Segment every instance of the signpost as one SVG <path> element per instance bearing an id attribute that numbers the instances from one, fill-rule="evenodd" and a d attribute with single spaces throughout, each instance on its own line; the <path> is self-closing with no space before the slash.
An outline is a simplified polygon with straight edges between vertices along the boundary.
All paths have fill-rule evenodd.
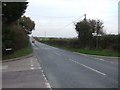
<path id="1" fill-rule="evenodd" d="M 97 34 L 96 32 L 91 34 L 95 37 L 96 35 L 96 48 L 98 48 L 98 38 L 103 35 L 99 34 Z"/>

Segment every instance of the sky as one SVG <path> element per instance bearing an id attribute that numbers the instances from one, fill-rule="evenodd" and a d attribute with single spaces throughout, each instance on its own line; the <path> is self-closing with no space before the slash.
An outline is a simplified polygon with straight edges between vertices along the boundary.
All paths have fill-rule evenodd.
<path id="1" fill-rule="evenodd" d="M 26 0 L 29 2 L 25 15 L 31 18 L 35 23 L 36 24 L 35 29 L 32 34 L 33 36 L 44 37 L 60 37 L 69 38 L 76 37 L 78 36 L 75 30 L 75 27 L 73 23 L 75 23 L 84 19 L 84 14 L 86 14 L 86 18 L 89 19 L 100 19 L 104 24 L 104 32 L 106 32 L 108 34 L 117 34 L 118 32 L 118 4 L 119 0 Z"/>

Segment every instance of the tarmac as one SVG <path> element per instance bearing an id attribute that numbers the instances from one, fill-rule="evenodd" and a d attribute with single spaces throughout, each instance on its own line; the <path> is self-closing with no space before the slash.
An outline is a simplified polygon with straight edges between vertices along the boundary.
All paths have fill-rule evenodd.
<path id="1" fill-rule="evenodd" d="M 1 67 L 0 69 L 2 69 L 2 87 L 3 89 L 6 88 L 51 88 L 49 83 L 46 77 L 45 76 L 43 71 L 42 68 L 38 62 L 38 61 L 35 55 L 33 54 L 31 55 L 30 55 L 20 58 L 8 60 L 6 60 L 3 62 L 2 63 L 2 68 Z"/>

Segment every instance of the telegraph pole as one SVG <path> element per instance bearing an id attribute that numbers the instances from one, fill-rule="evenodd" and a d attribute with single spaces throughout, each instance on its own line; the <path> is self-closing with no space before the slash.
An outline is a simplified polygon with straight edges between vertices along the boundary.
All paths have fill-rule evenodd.
<path id="1" fill-rule="evenodd" d="M 86 22 L 86 14 L 84 14 L 84 19 Z"/>
<path id="2" fill-rule="evenodd" d="M 44 33 L 45 35 L 45 39 L 46 37 L 46 31 Z"/>

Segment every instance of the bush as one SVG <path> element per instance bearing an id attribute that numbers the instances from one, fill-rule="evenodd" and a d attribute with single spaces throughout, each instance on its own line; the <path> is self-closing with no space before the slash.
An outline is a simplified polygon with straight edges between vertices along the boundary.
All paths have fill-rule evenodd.
<path id="1" fill-rule="evenodd" d="M 3 27 L 2 32 L 2 55 L 8 54 L 7 53 L 5 49 L 8 48 L 12 48 L 11 54 L 15 51 L 19 50 L 28 46 L 29 41 L 29 37 L 27 35 L 24 31 L 24 29 L 23 31 L 20 27 L 16 27 L 18 26 L 14 23 L 15 24 L 11 24 L 11 25 L 4 27 L 6 26 Z"/>
<path id="2" fill-rule="evenodd" d="M 41 40 L 37 38 L 34 38 L 37 40 L 44 43 L 51 45 L 55 45 L 60 46 L 58 45 L 65 47 L 63 46 L 68 47 L 75 48 L 90 49 L 96 49 L 104 50 L 105 49 L 113 51 L 118 51 L 119 48 L 118 43 L 118 36 L 120 40 L 120 35 L 103 35 L 105 36 L 98 37 L 98 44 L 98 48 L 96 48 L 96 45 L 97 41 L 96 43 L 97 39 L 96 41 L 97 38 L 95 37 L 92 38 L 90 43 L 89 41 L 87 46 L 84 46 L 84 44 L 80 42 L 77 38 L 70 39 L 62 38 L 53 38 L 45 39 L 45 38 Z"/>

